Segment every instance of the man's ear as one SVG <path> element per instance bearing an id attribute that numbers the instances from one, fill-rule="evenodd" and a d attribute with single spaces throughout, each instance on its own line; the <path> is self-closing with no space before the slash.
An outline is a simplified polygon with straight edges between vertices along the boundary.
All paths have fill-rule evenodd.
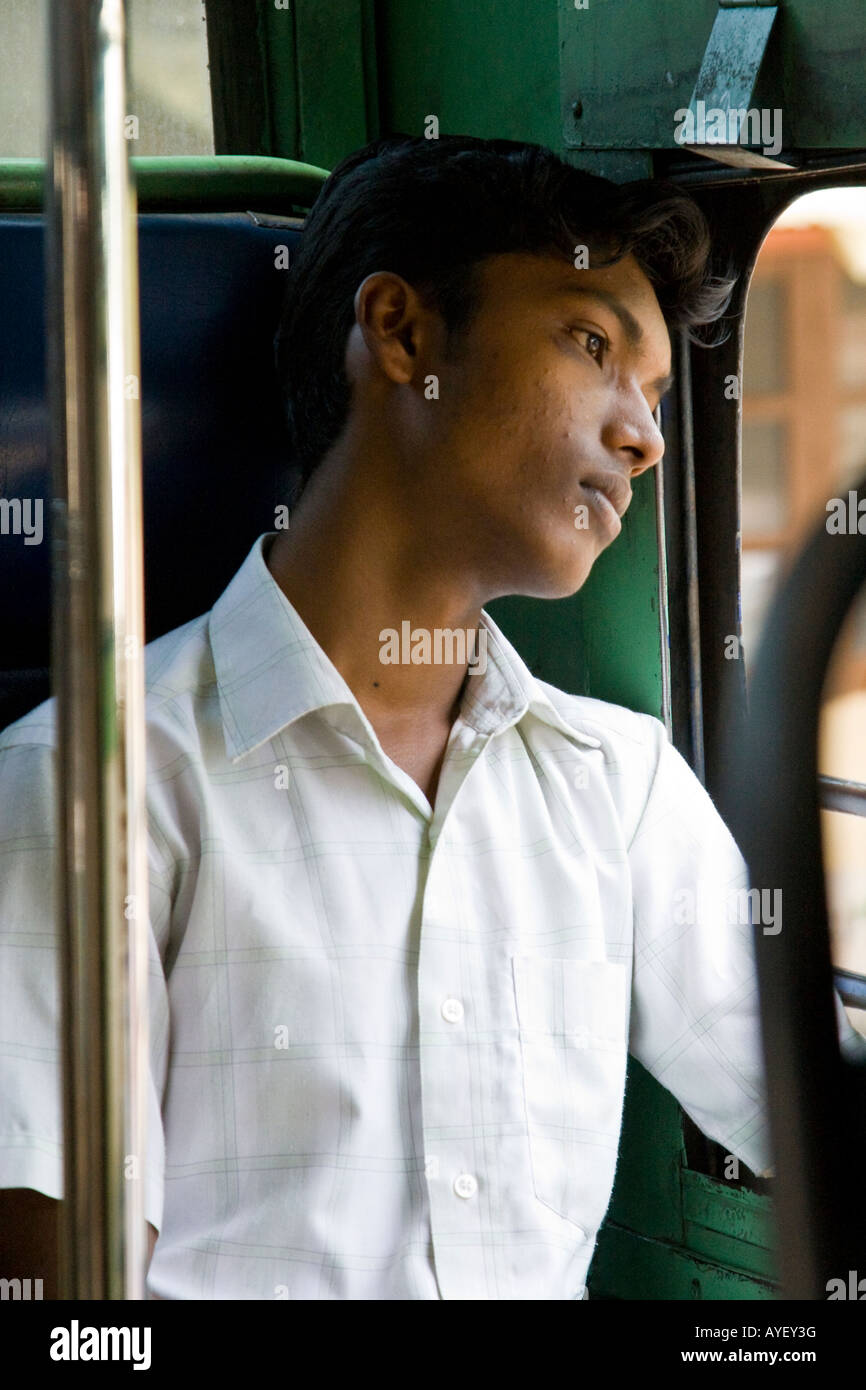
<path id="1" fill-rule="evenodd" d="M 417 371 L 419 351 L 429 313 L 417 292 L 401 277 L 392 272 L 374 272 L 367 276 L 357 289 L 354 300 L 356 337 L 359 333 L 367 352 L 385 375 L 398 384 L 407 384 L 413 380 Z"/>

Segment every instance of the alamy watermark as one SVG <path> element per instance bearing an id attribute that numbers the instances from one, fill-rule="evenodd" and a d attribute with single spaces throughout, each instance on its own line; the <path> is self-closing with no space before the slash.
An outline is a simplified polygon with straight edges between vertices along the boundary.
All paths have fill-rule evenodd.
<path id="1" fill-rule="evenodd" d="M 762 925 L 764 935 L 777 935 L 782 929 L 782 889 L 741 888 L 727 892 L 724 897 L 727 924 Z M 714 921 L 720 903 L 719 894 L 699 885 L 697 889 L 687 888 L 675 890 L 673 917 L 675 925 L 692 925 Z"/>
<path id="2" fill-rule="evenodd" d="M 0 1301 L 12 1300 L 17 1301 L 39 1301 L 43 1299 L 43 1279 L 0 1278 Z"/>
<path id="3" fill-rule="evenodd" d="M 678 145 L 733 145 L 742 144 L 761 145 L 764 156 L 778 155 L 782 147 L 782 110 L 778 108 L 737 108 L 726 106 L 710 107 L 700 98 L 695 104 L 695 109 L 679 108 L 674 114 L 674 139 Z"/>
<path id="4" fill-rule="evenodd" d="M 39 545 L 43 539 L 43 500 L 27 498 L 0 498 L 0 536 L 24 536 L 24 545 Z"/>
<path id="5" fill-rule="evenodd" d="M 830 534 L 866 534 L 866 498 L 859 499 L 857 491 L 852 489 L 848 491 L 847 499 L 835 497 L 827 501 L 825 508 L 828 514 L 825 524 L 826 531 Z"/>
<path id="6" fill-rule="evenodd" d="M 383 664 L 448 664 L 468 667 L 469 675 L 484 674 L 487 666 L 487 631 L 485 627 L 468 629 L 436 628 L 412 628 L 409 620 L 403 620 L 399 634 L 396 628 L 382 629 L 379 634 L 380 647 L 379 658 Z"/>
<path id="7" fill-rule="evenodd" d="M 133 1327 L 81 1326 L 79 1320 L 73 1318 L 69 1326 L 56 1326 L 51 1332 L 50 1359 L 57 1361 L 125 1361 L 133 1363 L 133 1370 L 148 1370 L 151 1364 L 151 1327 Z"/>
<path id="8" fill-rule="evenodd" d="M 866 1277 L 859 1277 L 857 1271 L 849 1270 L 847 1280 L 840 1278 L 834 1278 L 827 1281 L 826 1286 L 829 1301 L 841 1300 L 866 1301 Z"/>

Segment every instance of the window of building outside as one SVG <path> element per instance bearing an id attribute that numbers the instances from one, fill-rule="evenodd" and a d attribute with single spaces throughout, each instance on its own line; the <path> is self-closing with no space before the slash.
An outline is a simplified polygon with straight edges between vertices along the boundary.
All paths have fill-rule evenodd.
<path id="1" fill-rule="evenodd" d="M 866 474 L 866 188 L 824 190 L 804 196 L 782 214 L 764 241 L 750 287 L 746 312 L 743 381 L 742 484 L 742 598 L 743 644 L 748 680 L 769 603 L 787 569 L 815 526 L 826 522 L 828 499 L 846 495 Z M 823 775 L 866 783 L 866 590 L 851 612 L 837 644 L 823 694 L 818 768 Z M 822 811 L 822 833 L 835 967 L 866 974 L 866 817 Z M 853 1025 L 866 1034 L 866 1011 L 848 1009 Z"/>
<path id="2" fill-rule="evenodd" d="M 204 7 L 200 0 L 127 0 L 129 63 L 128 114 L 137 118 L 136 136 L 129 148 L 132 155 L 214 154 Z M 49 0 L 0 0 L 0 158 L 44 158 L 48 101 L 46 82 L 46 29 Z"/>

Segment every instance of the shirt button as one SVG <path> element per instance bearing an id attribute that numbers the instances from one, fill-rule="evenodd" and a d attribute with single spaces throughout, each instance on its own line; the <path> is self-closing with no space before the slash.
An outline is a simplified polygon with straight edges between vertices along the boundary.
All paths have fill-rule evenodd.
<path id="1" fill-rule="evenodd" d="M 467 1198 L 472 1196 L 477 1190 L 477 1181 L 474 1176 L 468 1173 L 463 1173 L 458 1175 L 454 1182 L 454 1190 L 456 1194 L 462 1198 Z"/>
<path id="2" fill-rule="evenodd" d="M 443 1018 L 450 1022 L 458 1022 L 463 1016 L 464 1012 L 464 1008 L 462 1004 L 458 999 L 452 998 L 448 998 L 442 1003 L 441 1010 Z"/>

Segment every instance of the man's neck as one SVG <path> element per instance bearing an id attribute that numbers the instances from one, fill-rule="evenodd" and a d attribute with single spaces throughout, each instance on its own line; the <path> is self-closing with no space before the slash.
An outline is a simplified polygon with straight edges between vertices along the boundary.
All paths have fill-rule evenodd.
<path id="1" fill-rule="evenodd" d="M 426 536 L 415 533 L 394 505 L 387 506 L 381 488 L 374 499 L 355 474 L 351 488 L 314 474 L 286 532 L 278 533 L 267 556 L 268 569 L 317 642 L 349 685 L 374 727 L 400 731 L 420 727 L 448 729 L 456 718 L 467 672 L 467 663 L 450 662 L 415 664 L 405 660 L 383 661 L 384 641 L 380 634 L 389 629 L 399 634 L 407 621 L 412 632 L 462 629 L 473 634 L 479 626 L 481 604 L 468 599 L 455 580 L 454 567 L 443 554 L 433 559 L 435 527 Z"/>

